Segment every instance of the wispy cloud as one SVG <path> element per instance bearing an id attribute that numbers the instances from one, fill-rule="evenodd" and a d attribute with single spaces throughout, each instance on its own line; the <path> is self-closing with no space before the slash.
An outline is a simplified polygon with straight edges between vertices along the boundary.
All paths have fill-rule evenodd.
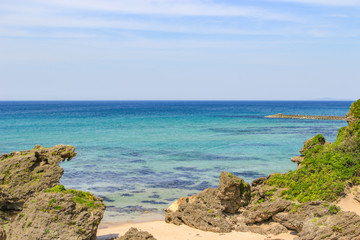
<path id="1" fill-rule="evenodd" d="M 131 14 L 159 15 L 170 16 L 196 16 L 229 17 L 247 17 L 272 20 L 284 20 L 286 21 L 295 20 L 296 17 L 264 8 L 256 7 L 248 5 L 220 4 L 213 1 L 195 0 L 120 0 L 116 1 L 112 0 L 79 0 L 75 1 L 69 0 L 52 0 L 51 2 L 42 0 L 36 0 L 37 3 L 53 6 L 64 7 L 81 10 L 105 11 L 112 12 Z"/>
<path id="2" fill-rule="evenodd" d="M 310 4 L 320 5 L 335 6 L 360 6 L 360 1 L 358 0 L 268 0 L 266 1 L 279 2 L 297 3 Z"/>
<path id="3" fill-rule="evenodd" d="M 330 14 L 318 15 L 295 11 L 290 8 L 285 11 L 278 12 L 280 8 L 273 7 L 268 4 L 262 7 L 250 5 L 251 1 L 245 1 L 247 4 L 235 2 L 225 4 L 224 2 L 218 3 L 213 0 L 121 0 L 50 0 L 3 0 L 0 10 L 0 27 L 7 30 L 0 31 L 0 36 L 37 36 L 58 37 L 65 36 L 77 38 L 84 36 L 94 37 L 98 35 L 107 34 L 105 30 L 115 30 L 186 34 L 199 34 L 251 36 L 284 36 L 299 35 L 321 37 L 326 37 L 336 33 L 338 27 L 330 22 L 323 24 L 329 19 Z M 278 1 L 318 3 L 326 3 L 322 0 L 267 0 L 271 1 Z M 328 0 L 333 4 L 341 2 L 334 0 Z M 349 3 L 356 2 L 351 0 L 343 0 Z M 38 32 L 40 28 L 48 32 Z M 73 33 L 74 29 L 79 30 L 79 33 Z M 95 33 L 87 33 L 87 31 L 98 31 Z M 329 13 L 337 15 L 337 11 Z"/>

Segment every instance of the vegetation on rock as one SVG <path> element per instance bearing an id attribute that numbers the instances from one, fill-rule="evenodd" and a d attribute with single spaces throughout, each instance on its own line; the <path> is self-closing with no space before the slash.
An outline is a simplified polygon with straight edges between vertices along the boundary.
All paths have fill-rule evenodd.
<path id="1" fill-rule="evenodd" d="M 67 189 L 67 191 L 63 185 L 58 185 L 54 187 L 43 191 L 46 192 L 53 192 L 55 193 L 70 194 L 74 196 L 72 198 L 73 202 L 83 205 L 87 208 L 97 208 L 101 206 L 102 204 L 97 203 L 97 201 L 96 197 L 89 192 L 85 192 L 72 189 Z"/>
<path id="2" fill-rule="evenodd" d="M 283 174 L 275 174 L 268 180 L 268 184 L 287 189 L 281 193 L 284 198 L 301 202 L 307 202 L 317 200 L 335 201 L 343 193 L 346 186 L 360 183 L 360 114 L 360 99 L 351 105 L 349 115 L 357 117 L 353 121 L 349 122 L 349 125 L 340 129 L 336 141 L 331 144 L 325 144 L 325 139 L 320 134 L 312 138 L 305 143 L 303 150 L 304 160 L 301 164 L 301 167 L 296 170 Z"/>
<path id="3" fill-rule="evenodd" d="M 360 99 L 358 100 L 352 104 L 349 111 L 348 116 L 351 117 L 358 119 L 360 119 Z"/>

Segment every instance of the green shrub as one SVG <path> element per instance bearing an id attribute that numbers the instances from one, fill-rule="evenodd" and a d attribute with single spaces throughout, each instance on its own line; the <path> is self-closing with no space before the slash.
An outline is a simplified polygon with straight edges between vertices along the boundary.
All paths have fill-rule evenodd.
<path id="1" fill-rule="evenodd" d="M 350 106 L 349 116 L 352 116 L 356 118 L 360 119 L 360 99 L 356 101 L 357 102 L 352 103 L 351 108 Z"/>
<path id="2" fill-rule="evenodd" d="M 326 139 L 320 134 L 307 141 L 305 144 L 304 160 L 298 169 L 284 174 L 275 174 L 269 180 L 269 184 L 275 186 L 286 189 L 280 193 L 283 198 L 303 202 L 318 200 L 334 201 L 343 193 L 346 186 L 350 184 L 360 184 L 360 121 L 350 122 L 348 126 L 340 129 L 336 140 L 333 144 L 323 145 Z M 356 106 L 360 105 L 360 100 L 357 100 Z M 354 111 L 360 108 L 356 108 Z"/>

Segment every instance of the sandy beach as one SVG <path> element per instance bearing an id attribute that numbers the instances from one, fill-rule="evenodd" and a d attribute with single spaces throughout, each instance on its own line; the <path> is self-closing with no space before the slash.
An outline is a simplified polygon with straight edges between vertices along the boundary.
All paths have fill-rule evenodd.
<path id="1" fill-rule="evenodd" d="M 275 235 L 262 235 L 249 232 L 241 232 L 221 233 L 208 232 L 189 227 L 185 225 L 177 226 L 173 224 L 169 224 L 164 221 L 150 221 L 152 222 L 134 223 L 130 223 L 124 224 L 117 226 L 109 226 L 106 228 L 102 228 L 101 224 L 98 232 L 98 240 L 105 240 L 118 235 L 122 236 L 129 228 L 134 227 L 140 230 L 147 231 L 153 235 L 156 239 L 161 240 L 190 240 L 195 239 L 218 240 L 225 240 L 242 239 L 255 240 L 274 239 L 278 239 L 291 240 L 295 235 L 291 234 L 290 232 L 274 236 Z"/>
<path id="2" fill-rule="evenodd" d="M 147 231 L 153 235 L 157 240 L 190 240 L 194 239 L 219 240 L 231 240 L 236 239 L 257 240 L 274 239 L 291 240 L 296 236 L 296 232 L 290 232 L 277 235 L 264 235 L 248 232 L 216 233 L 203 231 L 183 225 L 177 226 L 173 224 L 169 224 L 164 221 L 155 220 L 155 221 L 124 223 L 106 223 L 100 224 L 97 235 L 99 240 L 104 240 L 123 235 L 129 228 L 134 227 L 140 230 Z M 354 195 L 357 191 L 355 186 L 345 197 L 341 198 L 337 204 L 342 210 L 355 212 L 360 216 L 360 203 L 354 199 Z"/>

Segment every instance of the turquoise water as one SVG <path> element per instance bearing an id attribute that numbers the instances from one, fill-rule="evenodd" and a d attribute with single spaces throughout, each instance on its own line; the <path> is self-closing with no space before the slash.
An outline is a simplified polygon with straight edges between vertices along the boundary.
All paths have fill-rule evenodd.
<path id="1" fill-rule="evenodd" d="M 339 128 L 346 125 L 346 121 L 303 120 L 295 119 L 268 119 L 263 116 L 277 113 L 315 115 L 345 115 L 352 102 L 312 102 L 218 101 L 153 101 L 140 102 L 133 101 L 89 102 L 0 102 L 0 152 L 30 149 L 39 144 L 48 147 L 58 144 L 68 144 L 76 146 L 78 154 L 72 161 L 60 164 L 66 170 L 60 182 L 67 187 L 89 191 L 103 197 L 108 207 L 105 216 L 105 221 L 123 221 L 141 218 L 156 218 L 174 200 L 180 197 L 194 194 L 208 187 L 216 187 L 220 171 L 230 171 L 247 181 L 276 172 L 284 172 L 297 167 L 288 158 L 297 155 L 304 141 L 320 132 L 330 141 L 334 140 Z"/>

